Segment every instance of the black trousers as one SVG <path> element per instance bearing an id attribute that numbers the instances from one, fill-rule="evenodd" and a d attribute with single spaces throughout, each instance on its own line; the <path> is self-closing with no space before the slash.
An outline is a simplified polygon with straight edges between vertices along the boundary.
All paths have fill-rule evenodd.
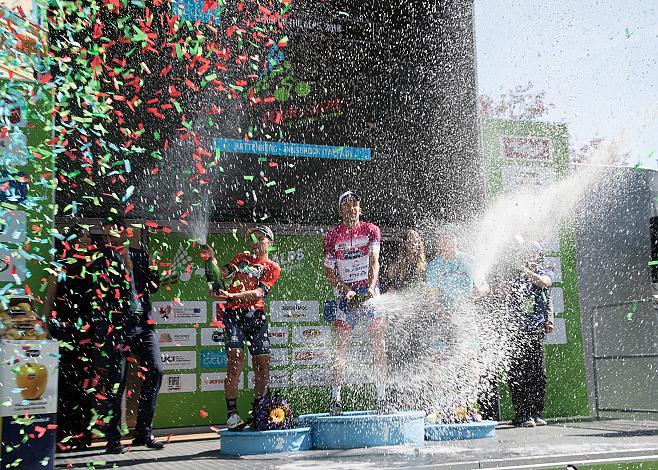
<path id="1" fill-rule="evenodd" d="M 543 340 L 545 335 L 544 331 L 533 331 L 529 332 L 515 331 L 510 336 L 510 342 L 508 346 L 508 380 L 513 406 L 516 412 L 515 421 L 522 422 L 530 418 L 539 416 L 543 410 L 544 406 L 546 383 L 545 360 Z"/>
<path id="2" fill-rule="evenodd" d="M 74 350 L 61 348 L 59 361 L 58 380 L 57 441 L 68 447 L 83 446 L 91 445 L 92 408 L 95 406 L 93 394 L 85 393 L 92 386 L 93 376 L 91 348 L 86 345 L 78 345 Z M 74 340 L 69 339 L 74 344 L 78 343 Z"/>
<path id="3" fill-rule="evenodd" d="M 141 320 L 129 323 L 121 330 L 114 332 L 107 338 L 106 345 L 103 352 L 108 356 L 105 361 L 107 365 L 104 376 L 105 390 L 107 399 L 104 407 L 106 420 L 108 417 L 106 436 L 108 443 L 117 443 L 120 439 L 121 404 L 126 382 L 126 358 L 131 355 L 139 360 L 141 366 L 145 369 L 138 402 L 138 411 L 134 437 L 139 438 L 144 438 L 151 435 L 153 417 L 164 370 L 157 335 L 154 327 Z"/>

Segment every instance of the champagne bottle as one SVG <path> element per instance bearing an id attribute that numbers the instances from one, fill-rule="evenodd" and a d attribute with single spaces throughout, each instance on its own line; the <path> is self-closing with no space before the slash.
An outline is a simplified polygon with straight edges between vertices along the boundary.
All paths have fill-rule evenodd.
<path id="1" fill-rule="evenodd" d="M 221 270 L 217 264 L 212 257 L 205 260 L 205 275 L 210 291 L 214 294 L 218 294 L 222 290 L 226 290 L 226 286 L 222 275 Z"/>

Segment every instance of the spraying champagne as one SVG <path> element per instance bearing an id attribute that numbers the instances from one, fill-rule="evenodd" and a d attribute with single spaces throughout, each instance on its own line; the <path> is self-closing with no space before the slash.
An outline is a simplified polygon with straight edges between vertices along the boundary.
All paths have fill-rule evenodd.
<path id="1" fill-rule="evenodd" d="M 205 276 L 208 283 L 209 289 L 212 294 L 217 295 L 222 291 L 226 291 L 226 287 L 221 270 L 217 263 L 211 248 L 207 244 L 201 245 L 202 250 L 207 250 L 211 253 L 206 257 L 202 253 L 202 257 L 205 261 Z"/>

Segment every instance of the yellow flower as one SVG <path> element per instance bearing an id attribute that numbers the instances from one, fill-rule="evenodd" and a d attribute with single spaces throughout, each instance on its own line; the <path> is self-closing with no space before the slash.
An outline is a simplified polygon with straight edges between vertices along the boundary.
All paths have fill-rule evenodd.
<path id="1" fill-rule="evenodd" d="M 275 423 L 280 423 L 284 421 L 286 416 L 285 414 L 285 410 L 283 408 L 279 407 L 274 409 L 270 412 L 269 417 L 270 421 L 271 421 Z"/>

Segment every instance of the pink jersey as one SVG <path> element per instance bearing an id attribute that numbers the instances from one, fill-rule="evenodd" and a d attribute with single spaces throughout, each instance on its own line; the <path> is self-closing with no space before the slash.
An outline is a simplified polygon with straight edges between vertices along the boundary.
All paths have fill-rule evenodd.
<path id="1" fill-rule="evenodd" d="M 339 279 L 348 286 L 355 288 L 368 287 L 369 253 L 378 253 L 380 249 L 381 237 L 380 229 L 376 225 L 366 222 L 358 222 L 353 228 L 349 228 L 342 223 L 328 232 L 324 238 L 324 265 L 328 268 L 336 269 Z"/>

